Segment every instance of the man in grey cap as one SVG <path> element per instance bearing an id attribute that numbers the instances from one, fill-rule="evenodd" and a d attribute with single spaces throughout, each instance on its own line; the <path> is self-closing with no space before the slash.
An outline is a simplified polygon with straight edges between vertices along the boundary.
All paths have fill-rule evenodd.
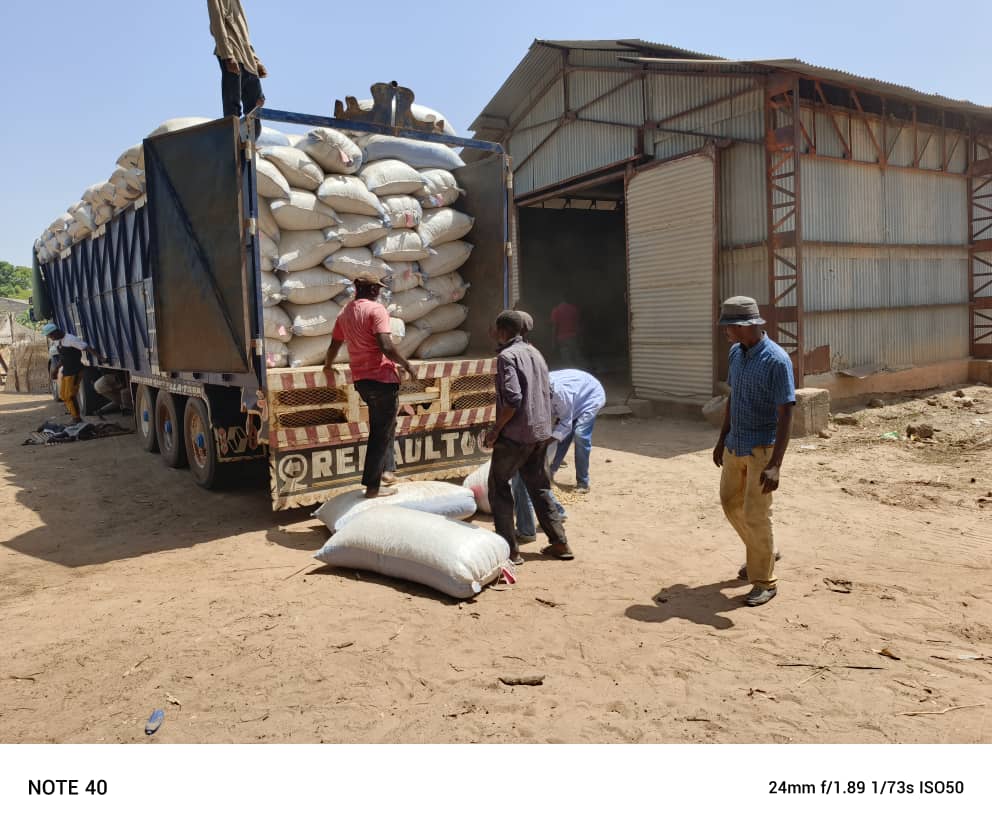
<path id="1" fill-rule="evenodd" d="M 774 571 L 776 557 L 772 521 L 772 494 L 779 487 L 780 469 L 789 441 L 795 398 L 792 362 L 787 353 L 767 336 L 762 327 L 765 323 L 753 298 L 737 296 L 724 301 L 720 322 L 733 346 L 730 350 L 728 380 L 731 391 L 719 440 L 713 452 L 714 463 L 721 468 L 720 498 L 726 516 L 746 546 L 747 561 L 739 576 L 754 584 L 744 603 L 758 607 L 774 598 L 777 592 Z"/>

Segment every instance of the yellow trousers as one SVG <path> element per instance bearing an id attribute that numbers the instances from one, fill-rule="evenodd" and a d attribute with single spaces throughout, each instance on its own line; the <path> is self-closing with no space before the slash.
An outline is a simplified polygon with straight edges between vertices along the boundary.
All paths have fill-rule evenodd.
<path id="1" fill-rule="evenodd" d="M 725 449 L 720 486 L 720 498 L 725 515 L 746 546 L 746 562 L 749 582 L 760 588 L 774 588 L 777 581 L 774 574 L 775 552 L 774 534 L 772 520 L 772 493 L 762 493 L 761 474 L 769 462 L 773 451 L 773 446 L 760 446 L 754 448 L 749 456 L 739 456 Z"/>
<path id="2" fill-rule="evenodd" d="M 73 419 L 79 419 L 80 415 L 75 398 L 78 392 L 80 385 L 80 374 L 69 376 L 62 376 L 59 391 L 61 400 L 65 405 Z"/>

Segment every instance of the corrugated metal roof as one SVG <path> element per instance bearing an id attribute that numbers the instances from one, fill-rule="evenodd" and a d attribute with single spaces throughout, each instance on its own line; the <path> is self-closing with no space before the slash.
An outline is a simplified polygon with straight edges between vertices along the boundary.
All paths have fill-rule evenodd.
<path id="1" fill-rule="evenodd" d="M 673 46 L 634 39 L 614 40 L 538 40 L 532 43 L 527 53 L 470 127 L 477 137 L 487 136 L 491 139 L 498 137 L 516 111 L 542 88 L 542 80 L 550 73 L 562 67 L 562 49 L 612 52 L 634 56 L 705 58 L 713 57 L 704 54 L 681 49 Z"/>
<path id="2" fill-rule="evenodd" d="M 621 62 L 645 65 L 666 66 L 675 69 L 698 69 L 702 72 L 739 72 L 743 71 L 766 72 L 773 70 L 792 72 L 816 79 L 855 87 L 863 91 L 897 98 L 913 103 L 921 103 L 972 114 L 992 119 L 992 107 L 985 106 L 966 100 L 954 99 L 937 94 L 924 92 L 911 87 L 860 75 L 838 69 L 814 65 L 795 58 L 734 60 L 702 58 L 682 60 L 670 58 L 638 55 L 619 58 Z"/>

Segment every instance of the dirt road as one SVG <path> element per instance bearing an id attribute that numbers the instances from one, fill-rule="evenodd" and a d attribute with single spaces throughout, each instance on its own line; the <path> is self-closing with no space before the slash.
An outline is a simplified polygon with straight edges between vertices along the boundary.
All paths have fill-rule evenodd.
<path id="1" fill-rule="evenodd" d="M 838 427 L 833 437 L 795 440 L 786 461 L 775 513 L 782 560 L 779 598 L 757 610 L 739 605 L 748 587 L 735 579 L 743 550 L 720 512 L 710 449 L 716 433 L 700 422 L 601 420 L 596 429 L 590 497 L 565 494 L 576 561 L 567 564 L 530 555 L 513 588 L 487 590 L 472 603 L 455 603 L 425 589 L 372 575 L 332 570 L 310 559 L 327 535 L 305 512 L 270 514 L 263 477 L 248 477 L 238 491 L 208 494 L 140 450 L 133 435 L 55 447 L 21 447 L 28 432 L 61 408 L 43 397 L 0 396 L 0 742 L 501 742 L 505 741 L 820 742 L 974 742 L 992 740 L 992 418 L 992 388 L 974 387 L 967 407 L 945 390 L 935 401 L 895 399 L 883 409 L 858 411 L 859 424 Z M 929 442 L 879 438 L 925 420 L 939 430 Z M 499 675 L 546 673 L 543 686 L 507 688 Z M 143 734 L 144 721 L 159 706 L 167 711 L 164 726 L 150 741 Z"/>

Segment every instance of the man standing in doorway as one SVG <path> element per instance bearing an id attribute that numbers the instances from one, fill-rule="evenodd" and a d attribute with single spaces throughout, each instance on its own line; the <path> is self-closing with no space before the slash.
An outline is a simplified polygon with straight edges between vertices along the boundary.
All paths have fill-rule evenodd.
<path id="1" fill-rule="evenodd" d="M 577 306 L 570 302 L 569 297 L 565 296 L 561 302 L 551 311 L 552 336 L 558 352 L 559 358 L 563 366 L 573 368 L 581 365 L 581 354 L 579 348 L 581 321 L 580 312 Z"/>
<path id="2" fill-rule="evenodd" d="M 485 436 L 485 446 L 493 449 L 489 479 L 489 496 L 496 530 L 509 544 L 512 563 L 522 563 L 514 531 L 514 503 L 510 482 L 519 471 L 535 509 L 542 529 L 551 543 L 541 553 L 570 561 L 574 556 L 568 545 L 564 529 L 552 498 L 547 457 L 547 449 L 551 439 L 552 420 L 550 387 L 547 366 L 541 354 L 521 338 L 523 323 L 518 312 L 506 310 L 496 318 L 495 329 L 499 350 L 496 374 L 496 423 Z"/>
<path id="3" fill-rule="evenodd" d="M 240 117 L 263 105 L 265 100 L 260 82 L 261 78 L 267 77 L 267 69 L 258 59 L 251 42 L 246 17 L 240 0 L 207 0 L 211 32 L 216 44 L 215 52 L 222 72 L 222 96 L 224 117 Z"/>
<path id="4" fill-rule="evenodd" d="M 753 586 L 744 602 L 751 607 L 765 604 L 777 595 L 774 571 L 776 557 L 772 519 L 772 494 L 779 486 L 781 465 L 788 445 L 796 397 L 791 359 L 785 351 L 768 337 L 761 327 L 765 324 L 754 298 L 734 297 L 724 302 L 719 325 L 725 327 L 728 339 L 734 344 L 730 350 L 728 379 L 731 391 L 719 440 L 713 452 L 714 463 L 722 468 L 720 496 L 725 515 L 746 546 L 746 575 Z"/>
<path id="5" fill-rule="evenodd" d="M 369 411 L 369 430 L 362 482 L 366 489 L 365 496 L 371 498 L 396 494 L 396 488 L 382 488 L 382 483 L 395 481 L 395 477 L 386 474 L 392 456 L 397 418 L 400 380 L 397 364 L 413 378 L 416 371 L 398 351 L 392 341 L 389 316 L 386 308 L 377 300 L 383 285 L 381 278 L 364 278 L 355 280 L 356 297 L 340 313 L 335 323 L 323 370 L 329 379 L 333 378 L 333 362 L 342 344 L 347 343 L 350 367 L 355 387 Z"/>

